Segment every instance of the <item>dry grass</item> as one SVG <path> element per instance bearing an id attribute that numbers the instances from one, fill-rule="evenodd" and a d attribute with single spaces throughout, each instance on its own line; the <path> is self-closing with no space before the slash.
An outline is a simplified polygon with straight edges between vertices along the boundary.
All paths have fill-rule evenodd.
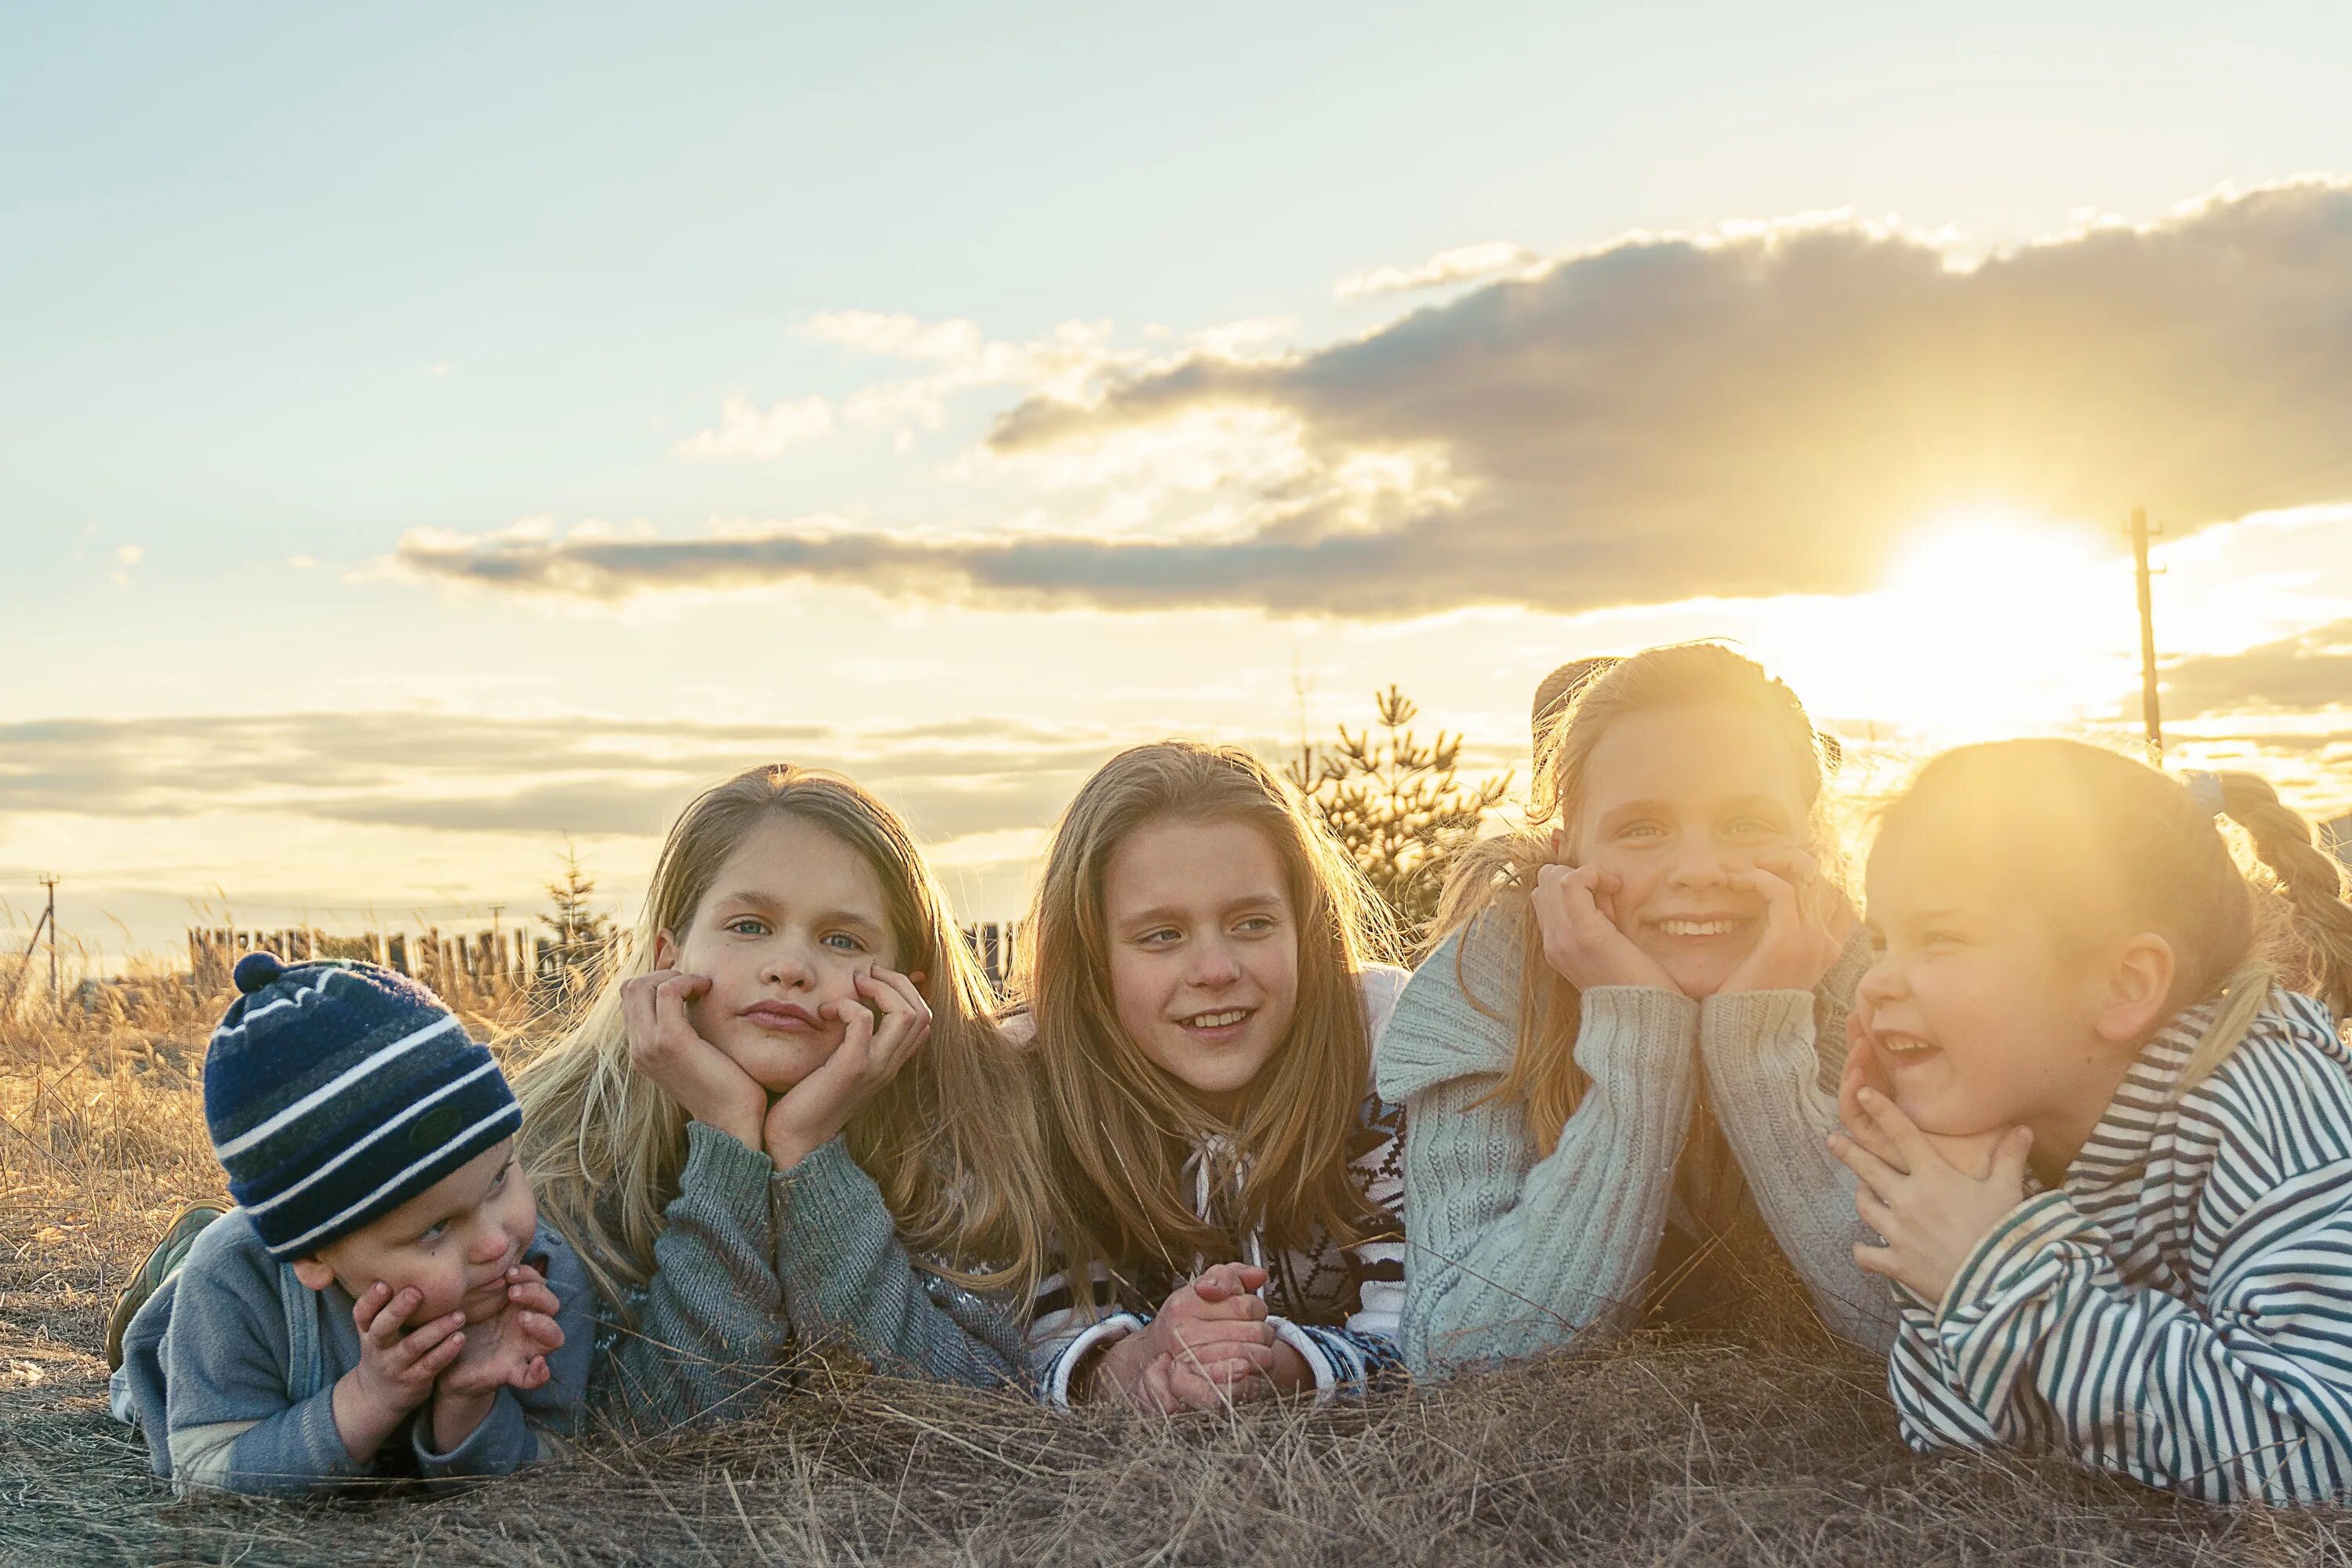
<path id="1" fill-rule="evenodd" d="M 0 1563 L 949 1563 L 1503 1564 L 1591 1561 L 1660 1563 L 2352 1563 L 2339 1515 L 2201 1509 L 2044 1463 L 1977 1458 L 1915 1458 L 1898 1446 L 1876 1367 L 1802 1335 L 1756 1343 L 1645 1340 L 1604 1355 L 1554 1359 L 1339 1410 L 1270 1408 L 1169 1424 L 1099 1413 L 1057 1417 L 1011 1398 L 820 1373 L 758 1421 L 651 1441 L 593 1441 L 572 1465 L 434 1499 L 404 1491 L 317 1505 L 173 1499 L 147 1475 L 139 1439 L 106 1415 L 100 1348 L 111 1294 L 178 1203 L 219 1193 L 195 1095 L 207 999 L 164 1015 L 0 1032 Z"/>

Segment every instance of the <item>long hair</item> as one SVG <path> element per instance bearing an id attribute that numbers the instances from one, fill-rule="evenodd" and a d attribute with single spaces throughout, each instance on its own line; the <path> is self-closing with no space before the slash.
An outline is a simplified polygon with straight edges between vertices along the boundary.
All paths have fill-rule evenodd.
<path id="1" fill-rule="evenodd" d="M 847 1150 L 877 1184 L 915 1259 L 970 1286 L 1029 1290 L 1043 1262 L 1041 1187 L 1035 1173 L 1033 1103 L 1021 1080 L 1023 1063 L 993 1022 L 991 994 L 905 826 L 887 806 L 846 778 L 783 763 L 751 769 L 701 795 L 677 820 L 657 859 L 640 918 L 602 992 L 575 1028 L 519 1071 L 515 1087 L 525 1114 L 520 1154 L 545 1211 L 579 1252 L 608 1300 L 650 1279 L 655 1244 L 685 1161 L 687 1112 L 667 1092 L 631 1065 L 621 1005 L 622 984 L 651 971 L 656 935 L 685 931 L 730 854 L 756 828 L 790 819 L 819 827 L 863 858 L 883 886 L 899 969 L 919 973 L 933 1021 L 927 1044 L 848 1122 Z"/>
<path id="2" fill-rule="evenodd" d="M 1242 749 L 1172 741 L 1133 748 L 1111 759 L 1082 787 L 1057 824 L 1031 919 L 1019 989 L 1035 1020 L 1034 1055 L 1062 1270 L 1082 1302 L 1092 1305 L 1095 1264 L 1116 1274 L 1131 1260 L 1158 1259 L 1179 1270 L 1233 1244 L 1197 1217 L 1180 1175 L 1186 1156 L 1200 1141 L 1222 1134 L 1236 1165 L 1215 1176 L 1244 1175 L 1234 1223 L 1260 1231 L 1274 1248 L 1303 1247 L 1318 1226 L 1344 1242 L 1361 1238 L 1370 1215 L 1349 1170 L 1348 1139 L 1370 1080 L 1370 1039 L 1357 974 L 1366 961 L 1394 952 L 1393 923 L 1295 790 Z M 1104 871 L 1118 845 L 1143 825 L 1164 821 L 1247 824 L 1262 835 L 1281 864 L 1298 936 L 1298 997 L 1287 1033 L 1252 1087 L 1233 1126 L 1218 1121 L 1147 1057 L 1120 1024 L 1111 987 Z"/>
<path id="3" fill-rule="evenodd" d="M 1538 868 L 1551 858 L 1550 828 L 1573 825 L 1582 807 L 1589 759 L 1610 727 L 1627 715 L 1700 705 L 1731 705 L 1759 712 L 1772 722 L 1796 764 L 1803 805 L 1819 815 L 1823 757 L 1811 721 L 1792 690 L 1753 661 L 1718 644 L 1693 643 L 1654 647 L 1613 662 L 1584 679 L 1538 741 L 1528 827 L 1483 838 L 1455 857 L 1433 928 L 1433 942 L 1499 905 L 1525 912 Z M 1573 1056 L 1580 1016 L 1580 993 L 1545 961 L 1538 925 L 1531 916 L 1523 920 L 1520 994 L 1507 1003 L 1468 998 L 1491 1016 L 1504 1016 L 1499 1005 L 1517 1005 L 1517 1042 L 1511 1064 L 1493 1099 L 1524 1104 L 1529 1135 L 1539 1156 L 1551 1151 L 1589 1083 Z M 1457 947 L 1455 977 L 1468 997 Z"/>
<path id="4" fill-rule="evenodd" d="M 2195 1083 L 2229 1058 L 2277 984 L 2316 995 L 2342 1020 L 2352 1011 L 2352 906 L 2346 903 L 2343 868 L 2313 842 L 2311 826 L 2256 775 L 2236 771 L 2213 775 L 2222 813 L 2241 828 L 2259 868 L 2250 876 L 2211 814 L 2212 799 L 2134 758 L 2084 742 L 2029 738 L 1960 747 L 1931 760 L 1882 816 L 1878 838 L 1927 831 L 2049 911 L 2061 933 L 2147 930 L 2164 938 L 2174 953 L 2175 973 L 2164 1007 L 2166 1017 L 2219 997 L 2223 1004 L 2183 1071 L 2182 1086 Z"/>

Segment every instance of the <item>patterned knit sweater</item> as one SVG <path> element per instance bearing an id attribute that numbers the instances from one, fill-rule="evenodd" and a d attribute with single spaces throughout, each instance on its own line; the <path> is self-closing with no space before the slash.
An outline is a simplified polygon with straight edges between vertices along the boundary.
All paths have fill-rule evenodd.
<path id="1" fill-rule="evenodd" d="M 2243 1041 L 2217 1069 L 2184 1091 L 2180 1073 L 2215 1016 L 2211 1003 L 2184 1014 L 2149 1040 L 2058 1187 L 2032 1194 L 1981 1240 L 1935 1305 L 1899 1289 L 1903 1328 L 1890 1362 L 1890 1385 L 1906 1440 L 1915 1448 L 2011 1447 L 2070 1454 L 2086 1464 L 2213 1502 L 2313 1503 L 2352 1496 L 2352 1063 L 2323 1004 L 2276 990 Z"/>
<path id="2" fill-rule="evenodd" d="M 1763 1219 L 1833 1332 L 1882 1352 L 1894 1335 L 1885 1290 L 1853 1263 L 1852 1246 L 1865 1237 L 1853 1207 L 1854 1177 L 1827 1153 L 1846 1012 L 1867 954 L 1857 936 L 1816 990 L 1721 994 L 1699 1003 L 1664 989 L 1610 985 L 1583 992 L 1575 1059 L 1591 1081 L 1550 1152 L 1538 1157 L 1520 1103 L 1491 1100 L 1516 1052 L 1525 909 L 1503 904 L 1445 939 L 1412 976 L 1376 1049 L 1380 1093 L 1406 1106 L 1405 1218 L 1409 1241 L 1402 1337 L 1406 1362 L 1416 1374 L 1466 1363 L 1525 1355 L 1629 1323 L 1643 1297 L 1664 1226 L 1677 1202 L 1677 1173 L 1702 1093 Z"/>
<path id="3" fill-rule="evenodd" d="M 1348 1150 L 1351 1172 L 1369 1207 L 1391 1222 L 1363 1241 L 1345 1246 L 1319 1233 L 1305 1247 L 1268 1255 L 1257 1236 L 1242 1237 L 1236 1259 L 1200 1258 L 1181 1273 L 1163 1259 L 1122 1259 L 1117 1281 L 1099 1265 L 1094 1276 L 1096 1301 L 1112 1303 L 1108 1310 L 1081 1309 L 1065 1274 L 1051 1274 L 1040 1285 L 1032 1310 L 1028 1352 L 1041 1399 L 1066 1407 L 1072 1376 L 1090 1353 L 1150 1324 L 1157 1306 L 1197 1271 L 1220 1261 L 1260 1262 L 1268 1271 L 1269 1321 L 1281 1340 L 1298 1352 L 1314 1375 L 1318 1401 L 1362 1391 L 1403 1371 L 1396 1339 L 1403 1282 L 1402 1110 L 1369 1092 L 1361 1103 Z M 1407 980 L 1402 969 L 1373 964 L 1358 975 L 1369 1028 L 1377 1035 Z M 1201 1191 L 1195 1211 L 1215 1224 L 1217 1194 Z M 1218 1151 L 1206 1147 L 1194 1151 L 1194 1167 L 1213 1170 Z"/>

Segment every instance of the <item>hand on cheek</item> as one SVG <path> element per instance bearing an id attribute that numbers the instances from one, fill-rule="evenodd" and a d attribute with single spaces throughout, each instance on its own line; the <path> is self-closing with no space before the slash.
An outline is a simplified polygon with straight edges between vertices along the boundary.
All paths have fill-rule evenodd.
<path id="1" fill-rule="evenodd" d="M 766 1112 L 761 1132 L 763 1144 L 779 1172 L 792 1169 L 809 1153 L 840 1134 L 855 1113 L 886 1084 L 929 1037 L 933 1016 L 920 992 L 908 976 L 878 966 L 870 973 L 855 976 L 855 996 L 824 1005 L 822 1011 L 843 1025 L 843 1040 L 824 1063 L 774 1100 Z"/>
<path id="2" fill-rule="evenodd" d="M 1857 1243 L 1853 1253 L 1861 1268 L 1895 1279 L 1929 1305 L 1940 1304 L 1952 1279 L 1983 1238 L 2022 1200 L 2031 1130 L 2015 1127 L 1967 1141 L 1986 1147 L 1986 1163 L 1980 1174 L 1958 1166 L 1885 1096 L 1864 1086 L 1853 1091 L 1863 1114 L 1874 1124 L 1873 1142 L 1891 1148 L 1901 1165 L 1879 1157 L 1854 1136 L 1832 1134 L 1832 1152 L 1859 1177 L 1855 1205 L 1864 1222 L 1885 1240 L 1880 1247 Z"/>
<path id="3" fill-rule="evenodd" d="M 1548 963 L 1580 992 L 1609 985 L 1628 985 L 1677 990 L 1662 967 L 1636 946 L 1617 922 L 1614 901 L 1623 889 L 1620 878 L 1594 864 L 1572 868 L 1562 863 L 1568 851 L 1564 836 L 1556 829 L 1553 837 L 1554 860 L 1538 868 L 1535 884 L 1528 895 Z"/>
<path id="4" fill-rule="evenodd" d="M 712 988 L 709 977 L 660 967 L 623 984 L 622 1010 L 632 1065 L 669 1093 L 691 1118 L 729 1134 L 751 1148 L 760 1147 L 761 1122 L 768 1108 L 768 1093 L 734 1061 L 699 1034 L 689 1020 L 688 1008 Z"/>

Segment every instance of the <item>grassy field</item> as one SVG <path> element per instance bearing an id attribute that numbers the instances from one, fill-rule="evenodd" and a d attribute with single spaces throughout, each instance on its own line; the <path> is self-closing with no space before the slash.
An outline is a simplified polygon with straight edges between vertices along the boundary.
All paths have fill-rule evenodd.
<path id="1" fill-rule="evenodd" d="M 203 1131 L 196 1077 L 210 1005 L 89 1021 L 75 1028 L 0 1024 L 0 1563 L 950 1563 L 1433 1564 L 1594 1562 L 1658 1563 L 2352 1563 L 2346 1515 L 2205 1510 L 2039 1461 L 1909 1456 L 1897 1443 L 1878 1367 L 1800 1331 L 1717 1341 L 1643 1339 L 1601 1354 L 1551 1359 L 1338 1410 L 1267 1407 L 1165 1424 L 1106 1412 L 1056 1417 L 1013 1398 L 898 1384 L 817 1368 L 759 1422 L 646 1441 L 596 1440 L 572 1465 L 434 1499 L 403 1491 L 300 1506 L 212 1498 L 178 1501 L 147 1473 L 140 1440 L 106 1415 L 102 1325 L 115 1290 L 176 1205 L 221 1191 Z"/>

